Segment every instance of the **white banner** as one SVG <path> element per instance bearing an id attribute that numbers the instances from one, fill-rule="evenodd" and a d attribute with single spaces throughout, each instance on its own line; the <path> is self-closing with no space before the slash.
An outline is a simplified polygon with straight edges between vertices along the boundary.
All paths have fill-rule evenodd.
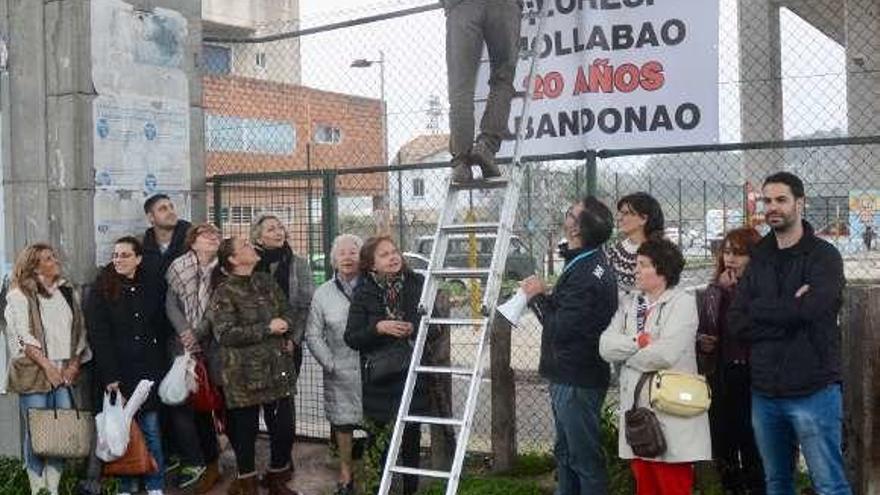
<path id="1" fill-rule="evenodd" d="M 538 20 L 523 16 L 521 47 L 531 42 L 540 55 L 532 87 L 533 97 L 525 128 L 524 155 L 560 154 L 588 149 L 611 149 L 716 143 L 719 131 L 718 102 L 718 55 L 719 9 L 718 0 L 545 0 L 547 14 L 542 35 L 536 43 Z M 486 60 L 481 67 L 476 100 L 477 123 L 482 114 L 488 89 L 489 65 Z M 529 59 L 521 59 L 514 84 L 518 92 L 524 92 L 529 69 Z M 509 125 L 512 134 L 521 118 L 523 98 L 518 96 L 513 102 Z M 502 155 L 512 155 L 512 140 L 502 148 Z M 525 10 L 535 6 L 529 0 Z"/>

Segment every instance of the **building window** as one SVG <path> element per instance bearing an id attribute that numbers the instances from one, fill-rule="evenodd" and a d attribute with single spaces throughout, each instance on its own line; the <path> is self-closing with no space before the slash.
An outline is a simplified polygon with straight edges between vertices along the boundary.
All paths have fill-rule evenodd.
<path id="1" fill-rule="evenodd" d="M 264 68 L 265 69 L 267 65 L 267 56 L 265 52 L 257 52 L 255 55 L 255 65 L 260 68 Z"/>
<path id="2" fill-rule="evenodd" d="M 216 152 L 237 152 L 278 155 L 292 155 L 296 147 L 296 134 L 294 126 L 286 122 L 242 118 L 238 117 L 206 114 L 205 119 L 206 150 Z"/>
<path id="3" fill-rule="evenodd" d="M 328 125 L 318 125 L 315 132 L 314 139 L 315 143 L 324 144 L 340 144 L 342 137 L 342 133 L 339 127 Z"/>
<path id="4" fill-rule="evenodd" d="M 221 223 L 227 223 L 229 220 L 229 207 L 221 207 L 221 220 L 220 218 Z M 214 223 L 215 219 L 214 214 L 215 216 L 215 208 L 212 206 L 208 206 L 208 222 Z"/>
<path id="5" fill-rule="evenodd" d="M 209 44 L 204 44 L 202 50 L 203 65 L 206 73 L 217 75 L 228 75 L 231 71 L 231 49 L 228 47 Z"/>
<path id="6" fill-rule="evenodd" d="M 231 224 L 249 225 L 253 222 L 253 207 L 249 206 L 232 206 L 231 209 Z"/>
<path id="7" fill-rule="evenodd" d="M 421 198 L 425 196 L 425 184 L 423 178 L 414 178 L 412 181 L 412 196 L 416 198 Z"/>

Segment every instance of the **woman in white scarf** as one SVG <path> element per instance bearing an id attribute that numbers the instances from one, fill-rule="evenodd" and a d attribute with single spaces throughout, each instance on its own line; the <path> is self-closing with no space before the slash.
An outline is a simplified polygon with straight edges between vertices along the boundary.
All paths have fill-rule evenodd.
<path id="1" fill-rule="evenodd" d="M 193 335 L 193 330 L 202 322 L 211 294 L 211 275 L 217 263 L 217 252 L 220 241 L 220 231 L 212 225 L 206 223 L 191 227 L 186 236 L 185 245 L 187 251 L 171 264 L 167 273 L 168 289 L 166 299 L 166 313 L 179 338 L 169 339 L 171 356 L 181 355 L 185 350 L 195 354 L 201 354 L 211 371 L 216 371 L 215 358 L 210 339 L 198 343 Z M 195 493 L 205 493 L 216 483 L 220 476 L 218 461 L 219 452 L 212 414 L 194 411 L 188 403 L 178 406 L 169 407 L 169 416 L 174 439 L 173 452 L 180 457 L 181 467 L 178 477 L 178 488 L 185 489 L 195 486 Z M 217 382 L 212 375 L 212 382 Z"/>

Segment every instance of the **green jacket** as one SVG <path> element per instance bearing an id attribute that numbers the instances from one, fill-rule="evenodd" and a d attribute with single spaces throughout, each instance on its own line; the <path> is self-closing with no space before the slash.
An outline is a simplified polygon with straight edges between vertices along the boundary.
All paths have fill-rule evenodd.
<path id="1" fill-rule="evenodd" d="M 293 311 L 283 292 L 271 276 L 265 273 L 254 273 L 250 276 L 231 276 L 217 287 L 213 294 L 206 317 L 216 340 L 220 345 L 220 354 L 222 366 L 221 376 L 227 408 L 239 408 L 268 403 L 290 396 L 292 387 L 296 380 L 292 354 L 285 348 L 291 340 L 291 331 L 282 336 L 270 335 L 269 324 L 273 318 L 282 318 L 288 322 L 289 328 L 293 329 Z"/>

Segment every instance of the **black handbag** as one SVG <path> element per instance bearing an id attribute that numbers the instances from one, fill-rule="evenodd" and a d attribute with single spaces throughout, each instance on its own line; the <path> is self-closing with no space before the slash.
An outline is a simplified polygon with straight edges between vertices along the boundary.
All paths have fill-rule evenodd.
<path id="1" fill-rule="evenodd" d="M 625 439 L 636 456 L 646 458 L 655 458 L 665 454 L 667 446 L 661 425 L 654 412 L 650 408 L 638 406 L 640 395 L 645 384 L 655 373 L 643 373 L 636 387 L 632 407 L 625 414 Z"/>
<path id="2" fill-rule="evenodd" d="M 393 342 L 367 355 L 364 360 L 363 367 L 363 379 L 365 383 L 374 384 L 385 382 L 397 378 L 408 370 L 412 352 L 412 346 L 409 339 L 395 339 Z"/>

